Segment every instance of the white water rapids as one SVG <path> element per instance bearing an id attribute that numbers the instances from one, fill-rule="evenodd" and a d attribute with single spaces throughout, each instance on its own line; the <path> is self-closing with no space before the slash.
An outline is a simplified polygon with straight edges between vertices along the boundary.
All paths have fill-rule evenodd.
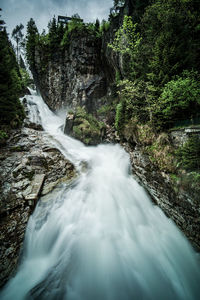
<path id="1" fill-rule="evenodd" d="M 49 140 L 57 146 L 67 158 L 71 160 L 80 171 L 81 161 L 87 161 L 88 169 L 81 172 L 79 177 L 70 185 L 66 183 L 49 195 L 47 201 L 39 201 L 37 206 L 28 223 L 25 239 L 22 260 L 15 277 L 11 279 L 2 292 L 0 299 L 5 300 L 21 300 L 25 299 L 52 300 L 144 300 L 148 299 L 157 300 L 189 300 L 200 299 L 200 270 L 197 256 L 186 239 L 171 220 L 167 218 L 157 206 L 153 205 L 145 191 L 133 178 L 130 172 L 129 155 L 118 145 L 100 145 L 96 147 L 86 147 L 81 143 L 63 134 L 61 127 L 63 120 L 51 112 L 40 97 L 36 95 L 27 96 L 30 109 L 30 117 L 32 121 L 41 120 L 42 125 L 49 136 Z M 41 118 L 37 118 L 37 108 Z"/>

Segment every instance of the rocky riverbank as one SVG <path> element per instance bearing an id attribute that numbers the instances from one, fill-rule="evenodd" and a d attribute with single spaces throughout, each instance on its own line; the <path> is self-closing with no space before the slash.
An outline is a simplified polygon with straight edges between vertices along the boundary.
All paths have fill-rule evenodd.
<path id="1" fill-rule="evenodd" d="M 28 122 L 21 130 L 13 130 L 9 139 L 4 147 L 0 149 L 0 167 L 1 171 L 0 176 L 0 214 L 1 218 L 0 255 L 0 286 L 4 285 L 10 276 L 15 272 L 21 250 L 27 223 L 30 216 L 34 209 L 34 202 L 29 200 L 32 190 L 36 174 L 44 174 L 45 178 L 42 189 L 42 195 L 46 195 L 61 182 L 71 180 L 75 175 L 75 171 L 74 167 L 54 146 L 50 144 L 47 134 L 40 129 L 42 129 L 40 125 Z"/>

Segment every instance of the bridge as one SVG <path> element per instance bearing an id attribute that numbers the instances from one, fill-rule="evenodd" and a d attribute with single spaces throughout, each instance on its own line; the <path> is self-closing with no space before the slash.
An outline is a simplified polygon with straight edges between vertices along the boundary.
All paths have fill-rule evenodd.
<path id="1" fill-rule="evenodd" d="M 61 23 L 66 24 L 70 21 L 72 20 L 76 20 L 82 22 L 83 22 L 83 19 L 71 17 L 63 16 L 58 16 L 58 23 Z"/>

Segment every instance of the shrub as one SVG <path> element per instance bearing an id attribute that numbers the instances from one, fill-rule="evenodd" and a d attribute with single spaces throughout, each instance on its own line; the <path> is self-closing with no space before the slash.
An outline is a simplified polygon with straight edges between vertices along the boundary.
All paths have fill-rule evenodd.
<path id="1" fill-rule="evenodd" d="M 200 140 L 197 136 L 193 136 L 188 139 L 188 140 L 184 145 L 177 150 L 177 154 L 179 161 L 180 166 L 187 170 L 200 170 Z"/>
<path id="2" fill-rule="evenodd" d="M 0 143 L 5 141 L 8 137 L 7 133 L 2 130 L 0 130 Z"/>
<path id="3" fill-rule="evenodd" d="M 184 119 L 189 118 L 196 115 L 200 108 L 200 85 L 198 80 L 190 73 L 185 73 L 186 76 L 180 76 L 182 77 L 177 76 L 174 80 L 169 81 L 164 87 L 162 92 L 158 100 L 157 107 L 154 113 L 154 121 L 156 125 L 161 128 L 168 128 L 172 126 L 176 120 Z"/>
<path id="4" fill-rule="evenodd" d="M 125 111 L 125 100 L 121 100 L 120 103 L 117 104 L 116 109 L 115 124 L 115 128 L 117 129 L 118 133 L 123 127 L 125 119 L 124 117 Z"/>

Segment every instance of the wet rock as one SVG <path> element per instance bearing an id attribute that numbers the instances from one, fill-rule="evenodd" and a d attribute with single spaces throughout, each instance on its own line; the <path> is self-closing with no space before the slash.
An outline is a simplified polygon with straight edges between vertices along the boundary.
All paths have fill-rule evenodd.
<path id="1" fill-rule="evenodd" d="M 24 125 L 25 127 L 30 128 L 35 130 L 39 130 L 42 131 L 43 129 L 42 125 L 40 124 L 35 123 L 31 122 L 26 122 Z"/>
<path id="2" fill-rule="evenodd" d="M 96 145 L 103 141 L 105 134 L 106 128 L 103 122 L 98 121 L 93 115 L 87 113 L 85 109 L 80 107 L 78 107 L 76 111 L 73 115 L 71 114 L 68 115 L 65 125 L 64 132 L 73 137 L 81 141 L 87 145 Z"/>
<path id="3" fill-rule="evenodd" d="M 2 170 L 0 174 L 0 224 L 1 228 L 0 241 L 0 286 L 5 284 L 9 277 L 15 272 L 19 257 L 24 237 L 26 226 L 30 215 L 34 208 L 33 201 L 26 200 L 32 194 L 34 183 L 34 179 L 37 174 L 45 174 L 45 180 L 43 186 L 44 193 L 46 194 L 50 192 L 59 185 L 62 180 L 71 180 L 75 175 L 75 171 L 74 167 L 55 147 L 51 145 L 47 137 L 43 131 L 39 131 L 31 128 L 22 128 L 21 131 L 13 131 L 8 144 L 0 149 L 0 169 Z"/>
<path id="4" fill-rule="evenodd" d="M 66 118 L 64 130 L 64 133 L 68 135 L 71 134 L 71 133 L 73 129 L 75 114 L 69 113 Z"/>
<path id="5" fill-rule="evenodd" d="M 180 189 L 176 190 L 178 186 L 174 184 L 170 178 L 169 174 L 160 171 L 156 166 L 152 164 L 147 154 L 145 154 L 141 146 L 136 146 L 134 150 L 127 144 L 123 144 L 124 147 L 130 155 L 133 173 L 137 175 L 141 183 L 145 188 L 148 192 L 151 197 L 153 202 L 159 206 L 167 216 L 171 218 L 190 241 L 196 250 L 200 252 L 200 222 L 198 221 L 200 210 L 200 205 L 199 201 L 196 201 L 189 196 L 186 191 Z"/>

